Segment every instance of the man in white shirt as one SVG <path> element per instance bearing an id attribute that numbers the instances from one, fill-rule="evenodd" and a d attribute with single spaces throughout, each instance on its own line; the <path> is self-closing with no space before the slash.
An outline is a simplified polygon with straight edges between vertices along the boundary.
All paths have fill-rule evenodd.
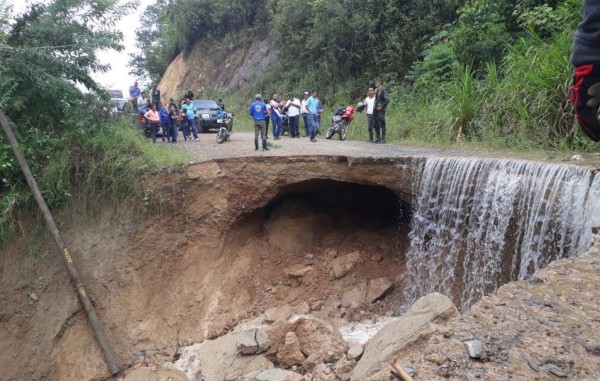
<path id="1" fill-rule="evenodd" d="M 139 111 L 142 112 L 142 109 L 146 108 L 149 104 L 149 101 L 146 95 L 146 92 L 142 92 L 140 96 L 138 97 L 137 102 L 137 106 Z"/>
<path id="2" fill-rule="evenodd" d="M 301 102 L 301 112 L 304 124 L 305 134 L 305 136 L 309 136 L 309 129 L 308 118 L 310 114 L 307 110 L 306 107 L 306 103 L 309 97 L 310 96 L 308 92 L 304 92 L 303 95 L 303 99 Z"/>
<path id="3" fill-rule="evenodd" d="M 287 114 L 289 118 L 290 134 L 292 138 L 300 138 L 299 129 L 299 120 L 301 107 L 301 102 L 291 94 L 290 94 L 287 102 L 285 107 L 287 110 Z"/>
<path id="4" fill-rule="evenodd" d="M 368 132 L 369 138 L 369 142 L 373 142 L 374 115 L 375 103 L 375 95 L 374 88 L 369 87 L 367 96 L 364 101 L 367 118 Z"/>
<path id="5" fill-rule="evenodd" d="M 282 112 L 283 104 L 279 100 L 279 96 L 277 93 L 273 93 L 272 98 L 269 104 L 271 107 L 271 121 L 273 126 L 272 128 L 273 136 L 274 140 L 279 140 L 282 132 L 282 127 L 283 119 Z"/>

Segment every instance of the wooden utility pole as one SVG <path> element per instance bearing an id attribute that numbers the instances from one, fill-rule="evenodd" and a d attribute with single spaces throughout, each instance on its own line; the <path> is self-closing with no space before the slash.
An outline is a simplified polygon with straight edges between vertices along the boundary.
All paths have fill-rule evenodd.
<path id="1" fill-rule="evenodd" d="M 61 236 L 54 219 L 40 191 L 24 156 L 20 150 L 15 136 L 4 113 L 0 110 L 0 122 L 5 132 L 9 142 L 41 212 L 45 220 L 47 226 L 57 245 L 79 298 L 85 309 L 90 323 L 109 369 L 112 375 L 117 375 L 120 371 L 116 362 L 114 353 L 92 304 L 86 292 L 73 261 L 72 257 L 68 249 Z"/>

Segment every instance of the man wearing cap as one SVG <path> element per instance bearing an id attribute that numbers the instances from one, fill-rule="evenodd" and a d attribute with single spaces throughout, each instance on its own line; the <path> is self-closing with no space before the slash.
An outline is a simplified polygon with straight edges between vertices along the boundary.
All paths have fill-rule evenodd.
<path id="1" fill-rule="evenodd" d="M 304 124 L 305 136 L 309 136 L 309 129 L 308 118 L 310 114 L 306 108 L 306 103 L 309 98 L 309 93 L 304 91 L 303 95 L 303 99 L 301 102 L 301 111 L 302 117 Z"/>
<path id="2" fill-rule="evenodd" d="M 258 138 L 260 130 L 260 133 L 262 141 L 262 145 L 263 151 L 270 150 L 267 146 L 266 133 L 266 124 L 265 120 L 267 105 L 262 101 L 262 97 L 260 94 L 256 94 L 255 98 L 255 102 L 251 104 L 248 111 L 249 115 L 253 118 L 254 122 L 255 132 L 255 137 L 254 141 L 255 145 L 255 150 L 259 150 Z"/>
<path id="3" fill-rule="evenodd" d="M 129 100 L 133 105 L 135 108 L 137 105 L 137 100 L 138 98 L 141 94 L 141 90 L 138 85 L 138 84 L 137 80 L 133 85 L 129 87 Z"/>

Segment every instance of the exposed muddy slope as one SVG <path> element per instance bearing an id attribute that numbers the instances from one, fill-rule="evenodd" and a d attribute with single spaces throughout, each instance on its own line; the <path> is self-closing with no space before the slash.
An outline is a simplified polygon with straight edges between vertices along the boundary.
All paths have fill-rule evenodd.
<path id="1" fill-rule="evenodd" d="M 400 210 L 400 204 L 411 200 L 411 159 L 373 160 L 361 159 L 350 162 L 344 157 L 243 158 L 208 162 L 189 167 L 186 175 L 180 177 L 161 174 L 147 180 L 146 212 L 119 216 L 109 213 L 101 218 L 84 221 L 78 219 L 62 225 L 89 293 L 95 304 L 121 364 L 128 365 L 156 354 L 175 353 L 176 347 L 226 333 L 236 321 L 261 314 L 267 307 L 305 302 L 338 315 L 338 303 L 344 293 L 370 280 L 385 277 L 394 283 L 403 270 L 402 246 L 407 244 L 390 211 Z M 60 263 L 53 254 L 37 268 L 30 281 L 22 284 L 13 276 L 27 259 L 27 241 L 15 245 L 0 257 L 4 275 L 0 284 L 0 380 L 100 380 L 107 376 L 107 370 Z M 355 252 L 359 253 L 350 269 L 339 279 L 332 275 L 330 264 L 334 259 Z M 371 306 L 349 307 L 346 314 L 380 313 L 392 307 L 378 303 Z M 332 210 L 322 200 L 330 194 L 336 199 Z M 291 273 L 311 267 L 301 280 Z M 378 195 L 368 202 L 360 202 L 366 192 Z M 389 223 L 380 226 L 376 223 L 382 215 Z M 28 297 L 35 291 L 38 301 Z M 64 216 L 60 221 L 67 222 L 71 216 Z M 336 295 L 328 305 L 330 295 Z"/>
<path id="2" fill-rule="evenodd" d="M 214 89 L 223 91 L 236 89 L 247 83 L 255 76 L 260 78 L 268 66 L 277 61 L 277 53 L 269 40 L 255 40 L 244 46 L 214 46 L 208 47 L 199 42 L 189 54 L 181 53 L 172 61 L 162 78 L 159 87 L 164 97 L 180 97 L 185 91 L 190 90 L 197 93 L 206 89 Z"/>

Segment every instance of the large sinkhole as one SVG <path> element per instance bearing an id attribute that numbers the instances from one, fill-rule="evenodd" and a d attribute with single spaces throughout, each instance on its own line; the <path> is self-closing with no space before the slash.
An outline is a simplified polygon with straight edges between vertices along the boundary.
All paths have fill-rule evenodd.
<path id="1" fill-rule="evenodd" d="M 331 314 L 343 316 L 357 314 L 355 318 L 363 318 L 370 313 L 384 314 L 400 304 L 401 293 L 396 287 L 405 268 L 405 252 L 409 245 L 408 236 L 411 218 L 410 205 L 404 202 L 390 189 L 380 186 L 317 179 L 289 185 L 280 189 L 277 195 L 261 209 L 243 218 L 231 230 L 226 242 L 232 253 L 250 253 L 260 265 L 253 273 L 253 283 L 261 285 L 268 284 L 258 304 L 268 307 L 280 304 L 294 304 L 306 302 L 313 308 Z"/>

